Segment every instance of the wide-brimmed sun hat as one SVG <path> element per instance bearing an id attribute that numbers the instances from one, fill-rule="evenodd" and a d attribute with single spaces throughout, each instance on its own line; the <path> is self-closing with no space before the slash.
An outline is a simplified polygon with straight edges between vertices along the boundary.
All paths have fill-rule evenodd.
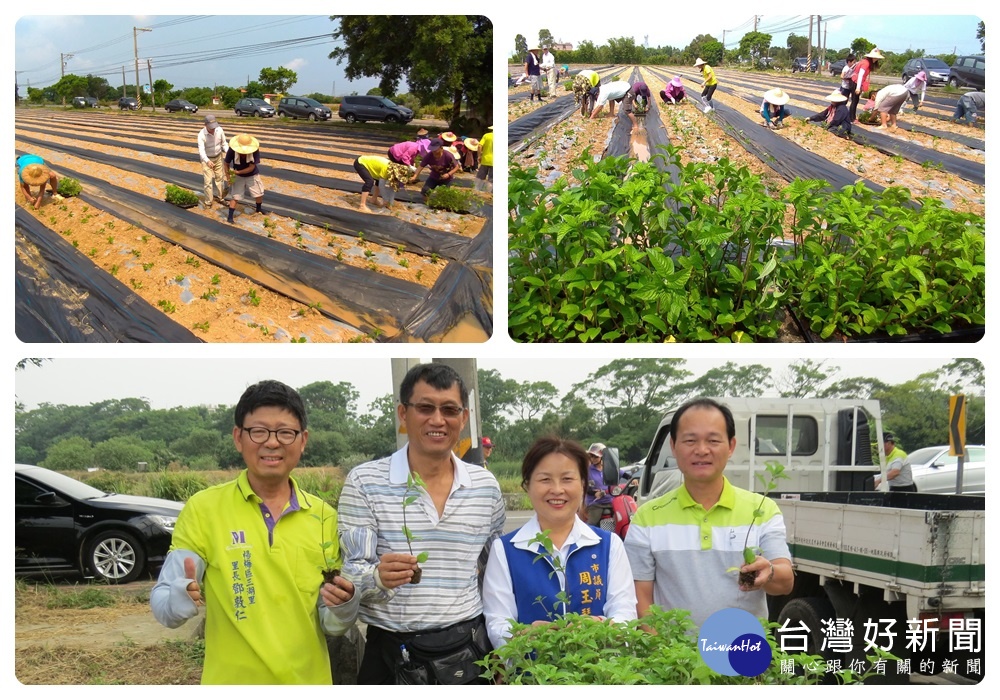
<path id="1" fill-rule="evenodd" d="M 478 151 L 479 147 L 479 140 L 470 137 L 463 140 L 464 146 L 469 150 L 474 151 Z"/>
<path id="2" fill-rule="evenodd" d="M 699 57 L 699 58 L 696 59 L 696 64 L 695 62 L 694 67 L 699 67 L 703 65 L 707 65 L 707 62 L 706 62 Z"/>
<path id="3" fill-rule="evenodd" d="M 36 163 L 32 163 L 24 167 L 21 172 L 21 179 L 25 184 L 35 186 L 44 184 L 48 181 L 50 174 L 49 169 L 44 165 Z"/>
<path id="4" fill-rule="evenodd" d="M 670 80 L 670 85 L 677 87 L 683 87 L 683 82 L 680 76 L 676 76 Z"/>
<path id="5" fill-rule="evenodd" d="M 878 48 L 874 48 L 868 53 L 864 57 L 883 61 L 884 57 L 881 53 Z"/>
<path id="6" fill-rule="evenodd" d="M 450 144 L 451 143 L 455 142 L 458 138 L 456 134 L 452 132 L 448 131 L 449 132 L 444 132 L 438 137 L 442 140 Z"/>
<path id="7" fill-rule="evenodd" d="M 538 47 L 534 47 L 529 49 L 530 52 L 540 51 L 541 49 Z"/>
<path id="8" fill-rule="evenodd" d="M 455 146 L 449 146 L 443 149 L 453 155 L 456 159 L 460 159 L 462 157 Z"/>
<path id="9" fill-rule="evenodd" d="M 416 132 L 416 136 L 421 137 L 427 136 L 429 132 L 426 128 L 421 128 Z"/>
<path id="10" fill-rule="evenodd" d="M 790 101 L 790 96 L 780 88 L 774 88 L 764 93 L 763 97 L 769 104 L 781 106 L 786 104 Z"/>
<path id="11" fill-rule="evenodd" d="M 925 72 L 923 71 L 919 71 L 914 77 L 921 81 L 925 82 L 927 81 L 927 77 Z"/>
<path id="12" fill-rule="evenodd" d="M 838 103 L 847 101 L 847 97 L 841 93 L 836 91 L 823 98 L 827 101 Z"/>
<path id="13" fill-rule="evenodd" d="M 257 139 L 247 134 L 238 134 L 230 140 L 229 146 L 238 153 L 246 155 L 254 152 L 259 149 L 259 143 Z"/>

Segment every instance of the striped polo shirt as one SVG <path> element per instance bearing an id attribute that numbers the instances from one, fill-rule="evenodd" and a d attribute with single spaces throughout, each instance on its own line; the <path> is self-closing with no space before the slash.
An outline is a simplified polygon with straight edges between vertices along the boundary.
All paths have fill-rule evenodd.
<path id="1" fill-rule="evenodd" d="M 341 546 L 345 562 L 344 571 L 362 592 L 359 618 L 362 622 L 395 632 L 410 632 L 444 627 L 479 615 L 483 609 L 479 583 L 480 572 L 484 570 L 491 544 L 503 531 L 506 513 L 497 479 L 485 468 L 463 462 L 453 455 L 454 480 L 441 518 L 429 495 L 422 488 L 417 500 L 405 509 L 406 524 L 416 539 L 412 544 L 413 555 L 428 552 L 428 560 L 421 565 L 422 578 L 419 584 L 409 584 L 387 591 L 376 587 L 373 574 L 380 557 L 387 552 L 409 553 L 405 535 L 402 504 L 407 492 L 407 476 L 410 470 L 405 446 L 391 456 L 357 466 L 350 471 L 343 487 L 338 506 Z"/>
<path id="2" fill-rule="evenodd" d="M 743 489 L 734 486 L 724 477 L 723 491 L 718 502 L 707 511 L 694 500 L 683 485 L 641 506 L 633 517 L 625 542 L 626 549 L 635 581 L 654 581 L 654 603 L 665 609 L 687 609 L 698 627 L 715 611 L 731 607 L 744 609 L 759 617 L 767 617 L 766 597 L 763 591 L 744 592 L 739 589 L 736 572 L 726 573 L 728 568 L 743 566 L 743 546 L 759 547 L 767 560 L 791 559 L 782 515 L 773 500 Z M 759 509 L 761 513 L 755 520 L 754 511 Z"/>

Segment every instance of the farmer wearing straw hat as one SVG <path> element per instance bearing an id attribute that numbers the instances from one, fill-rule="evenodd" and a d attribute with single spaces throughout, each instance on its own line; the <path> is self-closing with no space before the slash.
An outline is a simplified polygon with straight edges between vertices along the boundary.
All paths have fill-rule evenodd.
<path id="1" fill-rule="evenodd" d="M 359 210 L 370 214 L 367 202 L 370 193 L 375 204 L 382 198 L 387 209 L 392 209 L 395 202 L 395 192 L 404 187 L 409 177 L 415 172 L 415 168 L 411 165 L 395 163 L 384 157 L 371 155 L 357 157 L 354 163 L 354 168 L 363 181 Z"/>
<path id="2" fill-rule="evenodd" d="M 442 139 L 434 139 L 430 144 L 431 151 L 421 162 L 409 182 L 415 184 L 422 170 L 426 168 L 431 172 L 420 193 L 426 198 L 431 189 L 443 184 L 450 185 L 454 176 L 459 171 L 459 162 L 452 153 L 445 149 Z"/>
<path id="3" fill-rule="evenodd" d="M 15 163 L 18 173 L 20 187 L 28 202 L 36 209 L 41 206 L 47 183 L 50 187 L 52 194 L 56 194 L 58 186 L 58 174 L 47 166 L 41 157 L 33 154 L 25 154 L 16 159 Z M 41 187 L 36 198 L 32 195 L 31 188 L 37 186 Z"/>
<path id="4" fill-rule="evenodd" d="M 697 68 L 701 68 L 703 79 L 701 85 L 703 88 L 701 95 L 706 105 L 705 112 L 707 114 L 713 110 L 712 97 L 718 86 L 718 82 L 713 69 L 709 64 L 699 57 L 694 65 Z"/>
<path id="5" fill-rule="evenodd" d="M 664 89 L 659 92 L 661 99 L 664 103 L 677 104 L 686 97 L 682 80 L 679 76 L 675 76 L 669 81 Z"/>
<path id="6" fill-rule="evenodd" d="M 831 104 L 822 111 L 807 118 L 806 121 L 824 121 L 827 129 L 838 136 L 845 138 L 850 138 L 852 131 L 850 113 L 846 103 L 848 98 L 838 90 L 823 98 Z"/>
<path id="7" fill-rule="evenodd" d="M 790 112 L 787 106 L 790 96 L 780 88 L 774 88 L 764 93 L 762 102 L 760 112 L 764 120 L 764 126 L 771 129 L 784 127 L 783 121 L 785 117 L 790 116 Z M 775 123 L 771 124 L 774 118 Z"/>
<path id="8" fill-rule="evenodd" d="M 852 83 L 854 87 L 850 97 L 850 116 L 852 123 L 857 121 L 857 108 L 861 95 L 868 93 L 871 73 L 879 66 L 879 62 L 884 58 L 879 49 L 875 48 L 864 56 L 854 67 L 851 76 Z"/>
<path id="9" fill-rule="evenodd" d="M 487 132 L 480 141 L 480 167 L 476 174 L 474 188 L 476 190 L 492 191 L 493 169 L 493 127 L 489 125 Z"/>
<path id="10" fill-rule="evenodd" d="M 471 137 L 463 137 L 454 144 L 460 155 L 461 168 L 463 172 L 473 172 L 477 169 L 478 165 L 476 161 L 480 143 L 479 140 Z"/>
<path id="11" fill-rule="evenodd" d="M 255 199 L 256 207 L 256 213 L 267 214 L 262 208 L 262 201 L 264 190 L 258 168 L 260 162 L 259 143 L 257 139 L 247 134 L 239 134 L 231 139 L 224 161 L 226 177 L 230 179 L 230 168 L 234 171 L 236 176 L 232 183 L 229 205 L 228 222 L 233 223 L 234 213 L 237 199 L 247 194 Z"/>
<path id="12" fill-rule="evenodd" d="M 204 127 L 198 132 L 197 143 L 199 155 L 202 164 L 204 191 L 204 203 L 206 207 L 213 207 L 213 192 L 216 185 L 218 188 L 220 202 L 225 201 L 228 187 L 228 179 L 225 175 L 224 158 L 229 148 L 224 131 L 214 115 L 207 115 L 204 120 Z"/>
<path id="13" fill-rule="evenodd" d="M 541 79 L 540 75 L 541 71 L 539 57 L 540 47 L 534 47 L 529 50 L 525 61 L 524 68 L 525 74 L 529 77 L 530 85 L 530 101 L 534 100 L 537 94 L 539 101 L 542 101 L 541 92 Z"/>

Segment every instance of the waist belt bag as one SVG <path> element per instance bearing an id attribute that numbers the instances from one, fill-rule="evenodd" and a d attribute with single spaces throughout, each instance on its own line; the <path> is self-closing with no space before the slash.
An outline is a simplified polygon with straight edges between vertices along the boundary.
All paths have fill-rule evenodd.
<path id="1" fill-rule="evenodd" d="M 484 619 L 480 617 L 436 631 L 408 635 L 403 639 L 412 659 L 411 663 L 397 665 L 397 684 L 425 684 L 429 682 L 444 685 L 454 685 L 482 683 L 480 676 L 484 669 L 474 662 L 484 658 L 491 649 L 486 631 Z"/>

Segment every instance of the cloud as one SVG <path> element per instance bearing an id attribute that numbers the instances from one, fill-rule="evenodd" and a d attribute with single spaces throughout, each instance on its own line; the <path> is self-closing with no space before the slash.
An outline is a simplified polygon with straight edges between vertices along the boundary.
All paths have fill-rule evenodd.
<path id="1" fill-rule="evenodd" d="M 301 58 L 296 58 L 282 65 L 291 70 L 298 71 L 302 69 L 308 65 L 308 60 Z"/>

